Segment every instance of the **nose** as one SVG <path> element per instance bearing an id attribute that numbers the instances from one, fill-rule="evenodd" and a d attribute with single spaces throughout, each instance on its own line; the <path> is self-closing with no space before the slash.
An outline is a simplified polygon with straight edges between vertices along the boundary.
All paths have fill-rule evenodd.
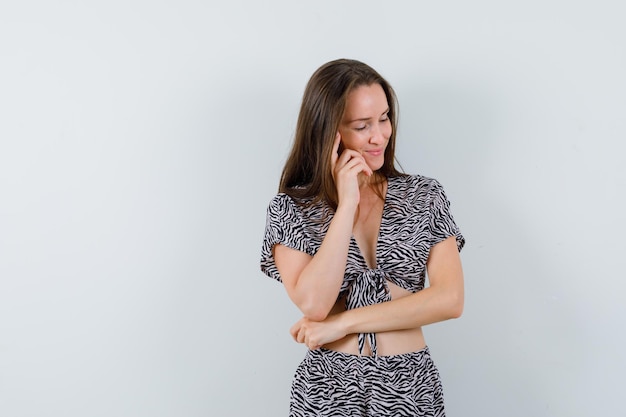
<path id="1" fill-rule="evenodd" d="M 384 143 L 387 139 L 386 132 L 384 129 L 382 124 L 376 124 L 376 128 L 372 129 L 370 138 L 369 142 L 373 144 L 380 144 Z"/>

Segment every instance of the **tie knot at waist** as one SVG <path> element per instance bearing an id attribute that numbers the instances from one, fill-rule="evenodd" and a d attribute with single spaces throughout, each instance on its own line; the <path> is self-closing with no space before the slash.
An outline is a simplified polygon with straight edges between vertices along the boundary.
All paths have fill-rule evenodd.
<path id="1" fill-rule="evenodd" d="M 354 309 L 374 304 L 390 301 L 391 297 L 388 285 L 388 274 L 380 268 L 369 269 L 348 275 L 350 285 L 346 299 L 346 310 Z M 373 356 L 376 356 L 376 340 L 375 333 L 360 333 L 358 336 L 359 352 L 362 355 L 365 343 L 365 339 L 367 336 Z"/>

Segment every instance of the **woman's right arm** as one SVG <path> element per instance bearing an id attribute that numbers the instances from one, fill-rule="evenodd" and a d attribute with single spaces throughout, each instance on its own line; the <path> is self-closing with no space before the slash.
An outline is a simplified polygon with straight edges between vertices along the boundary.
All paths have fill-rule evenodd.
<path id="1" fill-rule="evenodd" d="M 336 302 L 344 277 L 350 241 L 352 234 L 355 213 L 359 202 L 359 189 L 358 178 L 359 172 L 369 176 L 373 173 L 361 155 L 357 151 L 345 150 L 340 157 L 337 153 L 341 136 L 337 134 L 333 150 L 331 163 L 339 197 L 338 207 L 317 253 L 313 256 L 280 244 L 274 245 L 273 254 L 275 263 L 287 292 L 291 299 L 307 318 L 314 321 L 324 320 Z"/>
<path id="2" fill-rule="evenodd" d="M 314 321 L 324 320 L 335 303 L 337 299 L 344 276 L 345 271 L 354 215 L 347 210 L 342 210 L 338 207 L 327 233 L 317 253 L 313 256 L 289 247 L 279 244 L 274 247 L 274 259 L 287 293 L 291 299 L 302 312 L 304 316 Z"/>

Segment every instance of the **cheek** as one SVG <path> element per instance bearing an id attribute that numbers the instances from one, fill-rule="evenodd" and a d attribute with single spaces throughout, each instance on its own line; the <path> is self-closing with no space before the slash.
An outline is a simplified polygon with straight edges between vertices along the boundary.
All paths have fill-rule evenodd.
<path id="1" fill-rule="evenodd" d="M 392 127 L 390 123 L 387 123 L 385 126 L 384 130 L 383 128 L 383 133 L 386 138 L 389 139 L 392 133 Z"/>
<path id="2" fill-rule="evenodd" d="M 364 135 L 360 135 L 354 132 L 350 132 L 345 135 L 342 135 L 342 141 L 345 147 L 355 150 L 359 150 L 366 144 L 367 140 Z"/>

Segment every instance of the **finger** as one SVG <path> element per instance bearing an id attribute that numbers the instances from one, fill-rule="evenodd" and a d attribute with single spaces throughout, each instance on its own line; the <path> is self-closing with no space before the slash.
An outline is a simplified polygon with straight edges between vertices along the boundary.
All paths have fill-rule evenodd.
<path id="1" fill-rule="evenodd" d="M 341 142 L 341 136 L 339 132 L 337 132 L 335 140 L 333 144 L 333 148 L 331 156 L 331 167 L 333 170 L 336 164 L 336 163 L 339 156 L 338 152 L 339 146 Z"/>
<path id="2" fill-rule="evenodd" d="M 298 333 L 297 338 L 297 342 L 300 343 L 305 343 L 306 339 L 306 332 L 304 328 L 300 328 L 300 330 Z"/>
<path id="3" fill-rule="evenodd" d="M 367 168 L 364 172 L 365 174 L 369 176 L 373 175 L 373 171 L 369 166 L 365 160 L 365 158 L 363 155 L 363 151 L 360 151 L 361 157 L 362 157 L 365 164 Z"/>
<path id="4" fill-rule="evenodd" d="M 292 325 L 292 326 L 289 331 L 292 337 L 295 341 L 298 341 L 298 336 L 302 329 L 302 318 Z"/>
<path id="5" fill-rule="evenodd" d="M 307 342 L 307 346 L 308 346 L 310 350 L 314 350 L 320 347 L 320 345 L 317 340 L 308 340 Z"/>
<path id="6" fill-rule="evenodd" d="M 349 162 L 355 159 L 357 160 L 361 160 L 365 163 L 365 160 L 362 155 L 358 152 L 353 150 L 347 149 L 345 149 L 338 159 L 337 164 L 340 168 L 347 164 Z"/>
<path id="7" fill-rule="evenodd" d="M 373 175 L 373 171 L 372 170 L 365 159 L 365 157 L 361 154 L 363 153 L 359 153 L 360 157 L 358 158 L 362 161 L 362 165 L 363 169 L 360 171 L 358 172 L 362 172 L 366 175 L 369 176 Z"/>
<path id="8" fill-rule="evenodd" d="M 342 166 L 341 170 L 345 170 L 345 172 L 351 172 L 355 175 L 361 172 L 367 175 L 371 175 L 372 171 L 365 161 L 362 157 L 354 157 L 347 162 L 344 166 Z"/>
<path id="9" fill-rule="evenodd" d="M 340 132 L 337 132 L 336 135 L 333 145 L 333 153 L 334 155 L 338 155 L 339 154 L 338 152 L 339 146 L 341 142 L 341 136 Z"/>

